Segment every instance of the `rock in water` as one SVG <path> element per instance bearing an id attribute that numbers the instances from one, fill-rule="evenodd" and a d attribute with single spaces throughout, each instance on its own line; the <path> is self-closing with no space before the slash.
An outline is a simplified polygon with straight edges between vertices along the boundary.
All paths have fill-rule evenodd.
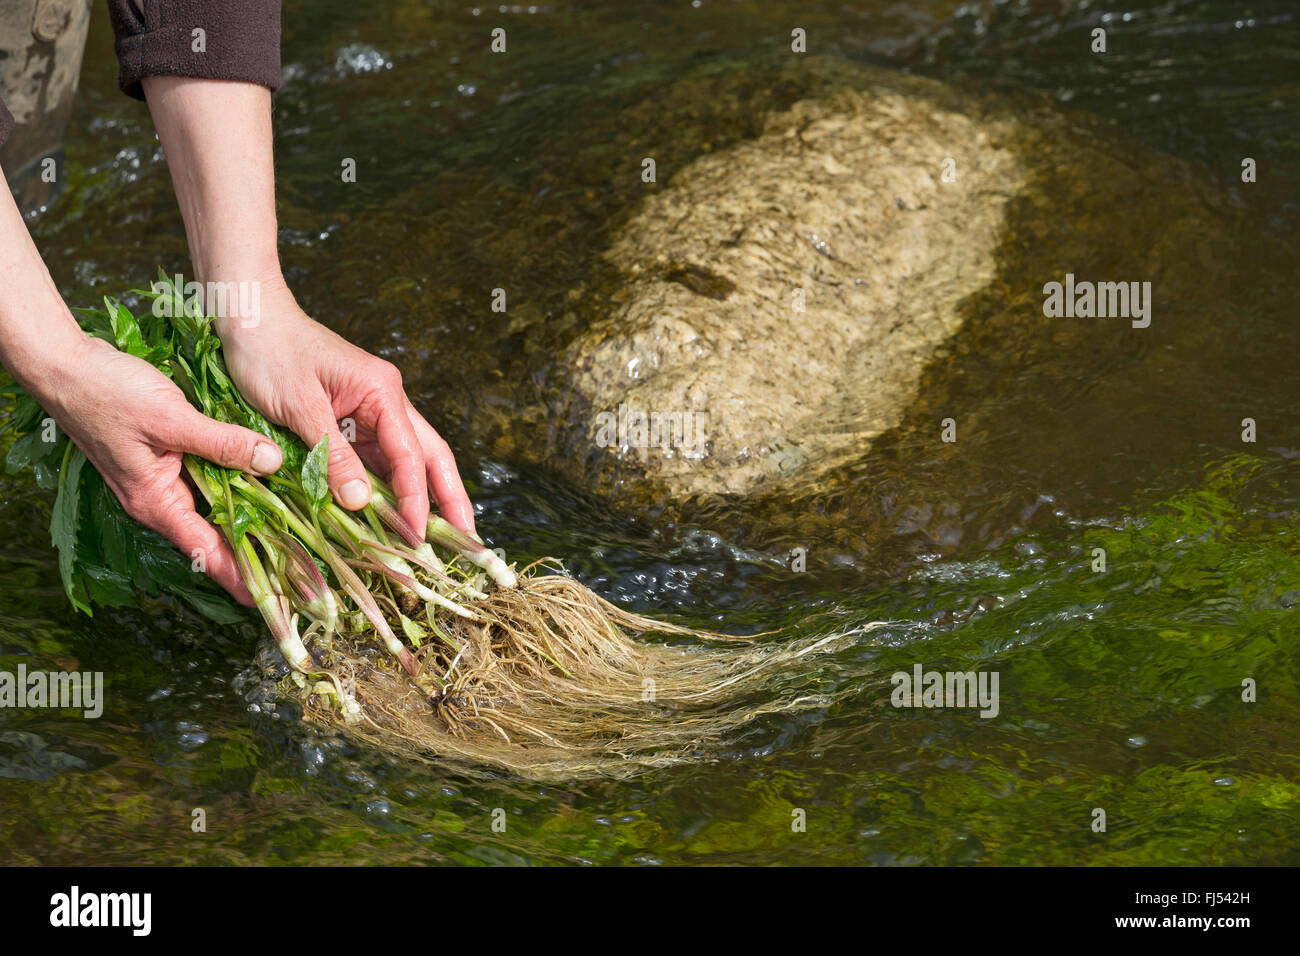
<path id="1" fill-rule="evenodd" d="M 876 436 L 896 425 L 914 397 L 927 360 L 962 326 L 960 302 L 993 282 L 1006 203 L 1025 184 L 1025 163 L 1007 143 L 1010 122 L 951 108 L 951 93 L 926 99 L 915 92 L 939 85 L 899 76 L 897 88 L 842 89 L 768 117 L 758 138 L 693 161 L 652 194 L 605 254 L 627 280 L 609 315 L 582 334 L 568 351 L 569 422 L 586 433 L 597 452 L 568 459 L 586 481 L 606 491 L 665 493 L 674 497 L 767 490 L 796 475 L 804 482 L 862 454 Z"/>
<path id="2" fill-rule="evenodd" d="M 1020 525 L 1044 489 L 1098 489 L 1101 471 L 1116 489 L 1178 459 L 1203 436 L 1204 423 L 1186 412 L 1202 406 L 1207 385 L 1226 395 L 1255 376 L 1235 337 L 1241 315 L 1290 316 L 1292 303 L 1269 276 L 1295 273 L 1290 238 L 1268 233 L 1269 196 L 1231 184 L 1238 174 L 1189 164 L 1127 137 L 1117 125 L 1031 91 L 960 92 L 943 83 L 838 58 L 781 55 L 736 62 L 711 59 L 621 80 L 535 144 L 531 154 L 556 160 L 453 175 L 424 207 L 447 210 L 414 223 L 413 261 L 444 264 L 415 293 L 392 304 L 444 314 L 485 307 L 486 295 L 467 295 L 463 268 L 439 250 L 473 247 L 473 285 L 485 293 L 511 273 L 509 310 L 475 319 L 461 351 L 428 346 L 445 418 L 463 414 L 467 432 L 496 460 L 551 468 L 624 510 L 728 529 L 747 545 L 802 547 L 813 536 L 822 553 L 893 555 L 987 544 Z M 1071 277 L 1091 283 L 1150 283 L 1150 325 L 1137 329 L 1127 318 L 1045 316 L 1044 285 Z M 388 216 L 354 222 L 353 248 L 384 241 Z M 505 138 L 534 137 L 534 108 L 521 108 Z M 641 182 L 646 157 L 656 159 L 658 182 Z M 405 198 L 393 215 L 413 216 Z"/>

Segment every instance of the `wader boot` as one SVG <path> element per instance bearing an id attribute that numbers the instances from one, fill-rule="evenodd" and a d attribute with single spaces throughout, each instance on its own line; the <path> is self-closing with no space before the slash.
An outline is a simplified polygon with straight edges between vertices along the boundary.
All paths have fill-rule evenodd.
<path id="1" fill-rule="evenodd" d="M 92 0 L 3 0 L 0 4 L 0 97 L 13 115 L 16 127 L 0 151 L 0 166 L 24 215 L 53 201 L 65 183 L 62 142 L 76 92 L 89 23 Z"/>

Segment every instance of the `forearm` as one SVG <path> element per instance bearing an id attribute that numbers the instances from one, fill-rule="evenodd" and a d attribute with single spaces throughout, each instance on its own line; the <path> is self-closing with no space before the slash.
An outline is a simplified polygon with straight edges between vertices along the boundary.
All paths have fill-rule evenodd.
<path id="1" fill-rule="evenodd" d="M 200 282 L 252 282 L 276 286 L 281 284 L 277 245 L 271 122 L 270 93 L 265 87 L 249 83 L 173 77 L 148 77 L 142 82 L 167 160 L 186 230 L 196 276 Z"/>
<path id="2" fill-rule="evenodd" d="M 54 391 L 70 357 L 76 354 L 86 339 L 61 297 L 31 238 L 8 189 L 0 188 L 0 360 L 20 384 L 40 398 Z"/>

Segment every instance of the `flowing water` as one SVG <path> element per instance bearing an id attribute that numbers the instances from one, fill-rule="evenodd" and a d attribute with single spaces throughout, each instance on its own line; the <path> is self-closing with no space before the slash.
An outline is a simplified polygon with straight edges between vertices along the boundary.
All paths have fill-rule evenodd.
<path id="1" fill-rule="evenodd" d="M 59 711 L 0 711 L 0 861 L 55 863 L 1251 863 L 1300 863 L 1300 417 L 1293 230 L 1300 212 L 1300 17 L 1289 2 L 1140 1 L 1110 13 L 1085 3 L 571 3 L 493 8 L 410 0 L 285 2 L 285 88 L 275 103 L 283 257 L 298 298 L 314 316 L 402 366 L 411 395 L 453 444 L 486 534 L 518 560 L 556 554 L 598 593 L 640 611 L 739 634 L 788 625 L 792 634 L 892 621 L 790 683 L 844 692 L 830 710 L 762 720 L 700 762 L 624 781 L 551 787 L 406 763 L 302 726 L 289 706 L 251 711 L 240 691 L 262 624 L 216 629 L 170 601 L 82 618 L 66 606 L 48 536 L 50 497 L 19 475 L 0 482 L 0 668 L 103 670 L 108 700 L 99 720 Z M 757 117 L 798 97 L 748 65 L 787 47 L 794 26 L 807 29 L 810 49 L 926 74 L 992 96 L 1014 88 L 1115 121 L 1117 133 L 1196 164 L 1242 212 L 1231 236 L 1217 236 L 1205 294 L 1232 302 L 1231 319 L 1190 344 L 1175 331 L 1141 354 L 1085 352 L 965 335 L 927 375 L 928 395 L 975 406 L 981 426 L 950 455 L 917 455 L 917 421 L 938 421 L 941 399 L 932 397 L 828 494 L 756 509 L 720 502 L 672 520 L 654 507 L 616 508 L 529 462 L 548 425 L 524 397 L 574 323 L 563 302 L 634 205 L 638 157 L 655 152 L 678 164 L 753 134 Z M 74 306 L 140 284 L 160 266 L 187 269 L 183 231 L 145 108 L 116 94 L 108 23 L 96 18 L 68 143 L 69 189 L 32 226 L 58 283 Z M 1000 712 L 891 707 L 891 673 L 924 669 L 999 673 Z M 679 76 L 734 71 L 728 102 L 664 97 Z M 1118 208 L 1107 210 L 1119 264 L 1130 225 Z M 1106 57 L 1080 55 L 1096 25 L 1110 30 Z M 511 286 L 510 313 L 489 310 L 491 288 Z M 487 53 L 492 27 L 508 28 L 509 54 Z M 1260 182 L 1240 185 L 1241 157 L 1258 158 Z M 343 158 L 357 159 L 357 183 L 339 183 Z M 806 549 L 806 570 L 790 569 L 792 547 Z M 1245 417 L 1257 421 L 1258 441 L 1241 441 Z M 194 809 L 206 811 L 207 833 L 192 832 Z M 1107 832 L 1093 832 L 1094 809 L 1106 810 Z"/>

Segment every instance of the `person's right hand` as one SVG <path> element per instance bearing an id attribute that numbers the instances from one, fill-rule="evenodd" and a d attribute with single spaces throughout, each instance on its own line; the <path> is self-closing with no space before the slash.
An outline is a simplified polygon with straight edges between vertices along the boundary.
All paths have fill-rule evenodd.
<path id="1" fill-rule="evenodd" d="M 207 573 L 245 606 L 254 602 L 241 580 L 232 550 L 218 529 L 196 512 L 193 495 L 181 476 L 183 453 L 190 452 L 223 466 L 266 476 L 279 468 L 283 456 L 277 445 L 254 431 L 208 418 L 191 406 L 179 387 L 146 362 L 121 351 L 104 341 L 85 336 L 52 374 L 46 374 L 43 381 L 27 383 L 29 390 L 96 468 L 131 517 L 172 541 L 190 559 L 201 556 Z"/>

